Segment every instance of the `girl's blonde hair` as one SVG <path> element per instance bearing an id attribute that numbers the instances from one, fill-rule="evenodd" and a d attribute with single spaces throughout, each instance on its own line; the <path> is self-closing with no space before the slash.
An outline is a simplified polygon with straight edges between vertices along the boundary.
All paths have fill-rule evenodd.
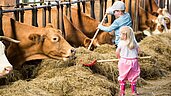
<path id="1" fill-rule="evenodd" d="M 135 48 L 137 45 L 137 41 L 136 41 L 134 33 L 132 28 L 128 26 L 124 26 L 120 28 L 121 35 L 122 33 L 126 34 L 126 39 L 128 48 L 131 49 Z"/>

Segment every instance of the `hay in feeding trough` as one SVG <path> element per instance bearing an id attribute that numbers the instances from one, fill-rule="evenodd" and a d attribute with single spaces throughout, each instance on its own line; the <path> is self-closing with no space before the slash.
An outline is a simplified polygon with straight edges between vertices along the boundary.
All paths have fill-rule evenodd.
<path id="1" fill-rule="evenodd" d="M 104 44 L 100 46 L 95 49 L 94 52 L 96 52 L 102 54 L 107 54 L 105 53 L 110 54 L 115 53 L 116 48 L 115 45 Z"/>
<path id="2" fill-rule="evenodd" d="M 72 66 L 59 71 L 61 71 L 62 72 L 57 72 L 55 76 L 54 74 L 54 77 L 48 78 L 46 77 L 36 78 L 30 81 L 19 80 L 15 82 L 9 86 L 1 86 L 0 95 L 2 95 L 4 94 L 8 96 L 36 96 L 44 95 L 48 96 L 48 95 L 52 96 L 56 96 L 58 94 L 59 96 L 68 95 L 75 96 L 90 95 L 97 96 L 102 95 L 107 96 L 111 96 L 111 94 L 115 95 L 117 91 L 117 85 L 109 81 L 108 81 L 106 77 L 94 74 L 89 70 L 86 69 L 86 68 L 79 66 Z M 44 74 L 48 74 L 46 73 L 47 71 L 49 75 L 50 74 L 55 72 L 49 72 L 48 70 L 43 73 Z"/>

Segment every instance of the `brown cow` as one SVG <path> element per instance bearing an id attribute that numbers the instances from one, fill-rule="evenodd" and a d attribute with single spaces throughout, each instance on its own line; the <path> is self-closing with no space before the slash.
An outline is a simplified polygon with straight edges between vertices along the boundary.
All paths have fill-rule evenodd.
<path id="1" fill-rule="evenodd" d="M 99 21 L 95 19 L 94 19 L 82 12 L 79 13 L 77 10 L 77 8 L 72 8 L 71 12 L 73 13 L 71 13 L 72 21 L 73 25 L 75 26 L 80 30 L 87 36 L 90 38 L 94 38 L 93 37 L 97 29 L 97 27 L 99 23 Z M 113 36 L 107 32 L 104 32 L 100 30 L 98 33 L 96 38 L 95 39 L 96 43 L 99 43 L 96 45 L 107 44 L 105 43 L 109 44 L 113 44 L 112 42 L 112 38 Z"/>
<path id="2" fill-rule="evenodd" d="M 10 37 L 14 38 L 20 41 L 20 42 L 18 45 L 14 44 L 9 45 L 7 51 L 7 56 L 9 60 L 14 66 L 15 67 L 19 67 L 26 61 L 38 59 L 50 58 L 67 60 L 71 59 L 74 55 L 75 53 L 75 49 L 62 37 L 61 32 L 60 30 L 57 30 L 53 28 L 44 28 L 29 26 L 30 25 L 20 23 L 9 18 L 10 17 L 3 16 L 3 27 L 4 35 Z"/>

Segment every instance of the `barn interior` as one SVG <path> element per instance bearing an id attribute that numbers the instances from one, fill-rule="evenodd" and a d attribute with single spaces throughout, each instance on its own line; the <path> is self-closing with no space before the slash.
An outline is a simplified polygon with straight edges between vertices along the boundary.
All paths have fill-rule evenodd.
<path id="1" fill-rule="evenodd" d="M 81 46 L 76 48 L 77 52 L 75 54 L 77 58 L 70 61 L 66 61 L 54 59 L 32 60 L 24 63 L 21 69 L 15 69 L 7 75 L 0 78 L 0 95 L 3 96 L 118 96 L 119 92 L 119 85 L 117 79 L 118 76 L 117 61 L 103 62 L 97 62 L 91 66 L 84 66 L 85 64 L 89 64 L 96 60 L 101 60 L 116 59 L 115 53 L 116 47 L 113 45 L 108 44 L 104 44 L 97 47 L 93 51 Z M 138 89 L 140 93 L 140 96 L 171 96 L 171 87 L 170 89 L 171 83 L 171 48 L 171 33 L 169 32 L 160 34 L 148 36 L 143 35 L 139 43 L 141 50 L 140 57 L 150 56 L 150 58 L 144 59 L 138 59 L 141 67 L 141 72 L 140 77 L 138 80 Z M 163 8 L 167 6 L 169 13 L 171 13 L 171 2 L 168 0 L 155 0 L 159 7 Z M 103 17 L 105 6 L 105 2 L 103 6 L 98 8 L 103 8 L 103 13 L 99 12 L 100 15 L 95 19 L 101 21 Z M 130 96 L 131 91 L 129 83 L 128 81 L 126 88 L 126 96 Z M 61 20 L 59 24 L 55 26 L 65 32 Z M 116 0 L 89 0 L 101 4 L 97 1 L 103 2 L 101 1 L 109 1 L 113 2 Z M 140 31 L 135 24 L 139 22 L 134 22 L 134 32 L 140 32 Z M 37 22 L 34 22 L 35 18 L 31 24 L 38 27 Z M 64 2 L 61 2 L 61 4 L 68 4 L 68 0 Z M 20 14 L 17 20 L 22 22 Z M 12 1 L 13 0 L 6 0 L 0 4 L 3 4 L 8 1 Z M 43 22 L 41 26 L 45 26 L 47 23 Z M 51 22 L 54 20 L 48 19 L 47 22 Z M 7 11 L 7 9 L 0 9 L 0 11 L 5 10 Z M 8 9 L 9 10 L 19 10 L 14 8 L 15 9 Z M 15 3 L 19 2 L 19 0 L 16 2 L 13 1 Z M 5 7 L 1 6 L 3 8 L 7 8 Z M 88 0 L 84 0 L 87 2 Z M 47 14 L 51 14 L 50 12 Z M 140 1 L 136 0 L 134 1 Z"/>

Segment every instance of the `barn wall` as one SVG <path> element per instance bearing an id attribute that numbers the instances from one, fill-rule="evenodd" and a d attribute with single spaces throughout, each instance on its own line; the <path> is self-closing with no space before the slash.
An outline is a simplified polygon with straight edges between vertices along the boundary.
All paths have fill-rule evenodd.
<path id="1" fill-rule="evenodd" d="M 0 5 L 4 6 L 5 5 L 16 5 L 16 0 L 0 0 Z M 11 7 L 3 7 L 3 9 L 14 9 Z"/>
<path id="2" fill-rule="evenodd" d="M 16 0 L 0 0 L 0 4 L 3 5 L 9 5 L 16 4 Z"/>
<path id="3" fill-rule="evenodd" d="M 15 5 L 16 4 L 16 0 L 5 0 L 5 4 L 9 4 L 10 5 L 11 4 Z"/>

